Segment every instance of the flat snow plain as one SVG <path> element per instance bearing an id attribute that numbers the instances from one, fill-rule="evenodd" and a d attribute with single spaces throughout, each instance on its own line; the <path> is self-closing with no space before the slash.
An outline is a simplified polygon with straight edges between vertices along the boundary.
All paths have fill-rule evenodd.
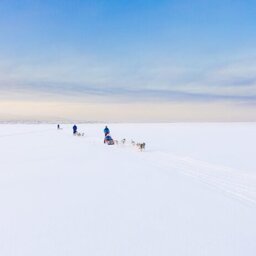
<path id="1" fill-rule="evenodd" d="M 90 124 L 78 125 L 79 131 L 85 133 L 84 137 L 72 136 L 72 125 L 63 125 L 63 130 L 57 130 L 55 125 L 0 125 L 0 255 L 5 256 L 97 256 L 223 256 L 256 256 L 256 123 L 206 123 L 202 124 L 174 123 L 172 124 L 115 124 L 109 125 L 112 137 L 119 140 L 123 138 L 127 138 L 127 143 L 123 145 L 108 146 L 103 144 L 103 134 L 104 124 Z M 146 152 L 140 152 L 130 145 L 131 138 L 137 142 L 146 142 Z"/>

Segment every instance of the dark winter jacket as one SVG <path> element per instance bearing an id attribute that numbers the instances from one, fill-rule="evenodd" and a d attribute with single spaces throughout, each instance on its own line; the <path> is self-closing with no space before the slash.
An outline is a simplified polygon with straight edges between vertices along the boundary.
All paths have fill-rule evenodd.
<path id="1" fill-rule="evenodd" d="M 109 128 L 107 126 L 104 130 L 105 135 L 106 134 L 109 134 L 110 132 Z"/>
<path id="2" fill-rule="evenodd" d="M 75 124 L 73 127 L 73 132 L 76 133 L 77 131 L 77 126 Z"/>

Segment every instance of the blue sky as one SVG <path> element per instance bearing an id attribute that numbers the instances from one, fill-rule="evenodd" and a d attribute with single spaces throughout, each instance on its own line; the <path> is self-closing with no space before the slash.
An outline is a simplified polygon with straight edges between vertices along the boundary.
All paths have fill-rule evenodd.
<path id="1" fill-rule="evenodd" d="M 209 1 L 203 0 L 188 1 L 148 0 L 83 0 L 64 1 L 50 0 L 1 0 L 0 5 L 0 100 L 5 101 L 25 101 L 41 99 L 47 101 L 78 102 L 109 103 L 113 102 L 140 103 L 142 108 L 144 102 L 178 104 L 194 104 L 210 103 L 223 104 L 233 104 L 235 112 L 242 104 L 244 116 L 244 105 L 254 116 L 256 97 L 256 2 L 251 0 L 240 1 L 220 0 Z"/>

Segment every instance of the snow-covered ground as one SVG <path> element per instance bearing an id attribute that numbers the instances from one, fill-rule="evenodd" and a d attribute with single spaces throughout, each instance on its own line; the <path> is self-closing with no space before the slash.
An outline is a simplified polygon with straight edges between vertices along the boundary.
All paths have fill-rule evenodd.
<path id="1" fill-rule="evenodd" d="M 86 133 L 84 137 L 72 136 L 72 125 L 63 125 L 63 130 L 57 130 L 55 125 L 0 125 L 0 256 L 7 256 L 95 256 L 160 256 L 164 255 L 191 256 L 256 256 L 256 250 L 256 123 L 211 123 L 205 124 L 175 123 L 173 124 L 115 124 L 109 125 L 113 139 L 127 139 L 127 143 L 123 145 L 107 146 L 103 144 L 103 124 L 92 124 L 78 125 L 79 131 Z M 146 152 L 140 152 L 129 143 L 131 139 L 137 142 L 146 142 Z"/>

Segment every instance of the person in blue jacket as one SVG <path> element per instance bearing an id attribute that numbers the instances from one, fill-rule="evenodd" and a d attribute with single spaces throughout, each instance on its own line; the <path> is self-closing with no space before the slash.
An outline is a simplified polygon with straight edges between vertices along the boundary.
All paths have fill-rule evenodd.
<path id="1" fill-rule="evenodd" d="M 77 132 L 77 126 L 75 124 L 73 127 L 73 134 L 75 135 Z"/>
<path id="2" fill-rule="evenodd" d="M 110 131 L 108 127 L 106 126 L 104 130 L 105 138 L 110 132 Z"/>

